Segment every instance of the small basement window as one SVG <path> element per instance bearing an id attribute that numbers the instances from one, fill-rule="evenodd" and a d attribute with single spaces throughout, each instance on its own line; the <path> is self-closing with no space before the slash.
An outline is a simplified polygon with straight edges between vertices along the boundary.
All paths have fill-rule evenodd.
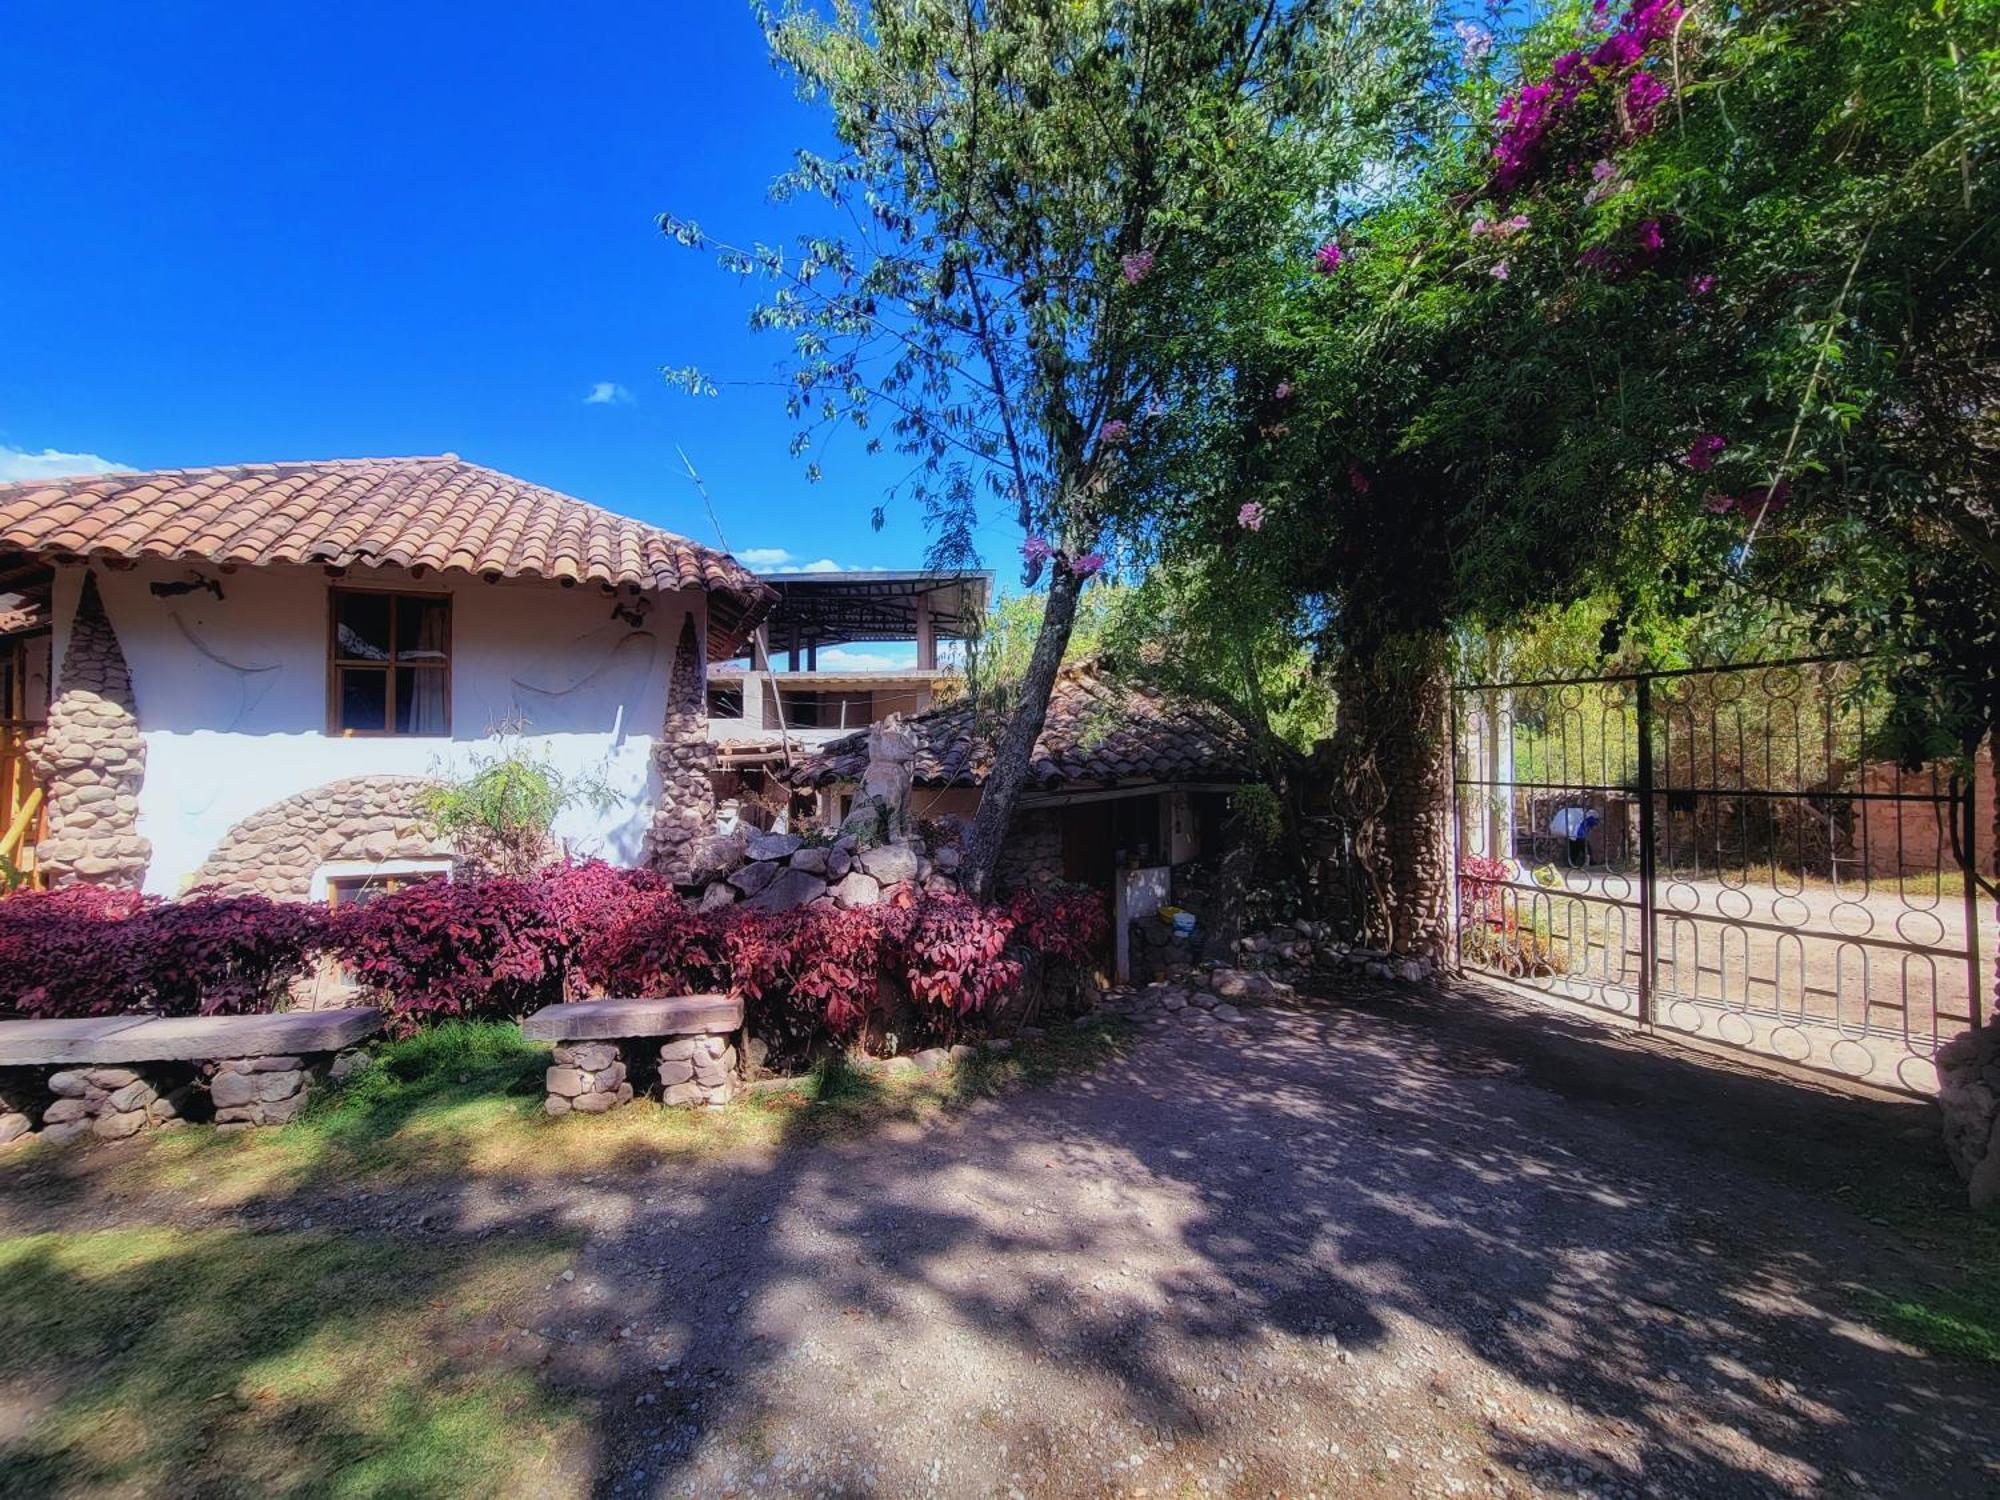
<path id="1" fill-rule="evenodd" d="M 329 732 L 340 736 L 375 735 L 441 736 L 450 734 L 451 666 L 450 596 L 336 588 L 331 590 L 329 662 Z"/>
<path id="2" fill-rule="evenodd" d="M 413 885 L 446 878 L 446 871 L 439 869 L 363 875 L 331 876 L 326 879 L 327 907 L 334 912 L 364 906 L 377 897 Z"/>

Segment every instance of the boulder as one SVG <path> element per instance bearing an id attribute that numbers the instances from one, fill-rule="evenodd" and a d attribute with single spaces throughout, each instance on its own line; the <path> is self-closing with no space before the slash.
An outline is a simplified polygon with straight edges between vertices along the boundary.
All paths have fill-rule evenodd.
<path id="1" fill-rule="evenodd" d="M 814 899 L 827 889 L 827 883 L 818 876 L 796 868 L 784 868 L 757 893 L 743 904 L 746 910 L 769 911 L 783 911 L 802 905 Z"/>
<path id="2" fill-rule="evenodd" d="M 755 861 L 780 861 L 788 859 L 801 848 L 803 840 L 796 834 L 753 831 L 746 836 L 745 853 L 748 859 Z"/>
<path id="3" fill-rule="evenodd" d="M 781 867 L 774 862 L 760 862 L 746 865 L 729 876 L 728 883 L 746 896 L 755 896 L 771 883 Z"/>
<path id="4" fill-rule="evenodd" d="M 709 886 L 704 893 L 698 908 L 703 911 L 710 911 L 729 906 L 738 900 L 738 892 L 726 883 L 719 882 Z"/>
<path id="5" fill-rule="evenodd" d="M 825 872 L 829 878 L 837 880 L 847 875 L 853 864 L 853 852 L 851 847 L 843 842 L 831 846 L 826 853 Z"/>
<path id="6" fill-rule="evenodd" d="M 851 908 L 873 906 L 881 901 L 881 886 L 874 878 L 860 871 L 853 871 L 840 880 L 830 888 L 831 893 L 843 906 Z"/>
<path id="7" fill-rule="evenodd" d="M 730 833 L 706 836 L 689 846 L 688 857 L 691 862 L 687 880 L 688 885 L 706 884 L 726 877 L 743 862 L 750 831 L 740 828 Z"/>
<path id="8" fill-rule="evenodd" d="M 886 844 L 864 851 L 860 856 L 860 866 L 865 873 L 884 886 L 916 880 L 920 872 L 920 857 L 914 849 L 906 844 Z"/>
<path id="9" fill-rule="evenodd" d="M 829 850 L 822 846 L 800 848 L 790 857 L 790 864 L 793 869 L 816 875 L 825 874 L 827 870 Z"/>

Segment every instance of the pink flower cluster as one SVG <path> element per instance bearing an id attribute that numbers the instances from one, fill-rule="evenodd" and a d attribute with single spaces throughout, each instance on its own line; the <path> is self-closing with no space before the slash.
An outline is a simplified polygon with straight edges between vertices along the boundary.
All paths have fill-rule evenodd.
<path id="1" fill-rule="evenodd" d="M 1482 217 L 1476 218 L 1470 228 L 1472 236 L 1504 240 L 1529 227 L 1531 222 L 1525 214 L 1516 214 L 1510 218 L 1498 221 L 1489 221 Z"/>
<path id="2" fill-rule="evenodd" d="M 1070 563 L 1070 570 L 1077 578 L 1087 578 L 1102 570 L 1105 564 L 1105 559 L 1101 553 L 1093 551 L 1073 559 Z"/>
<path id="3" fill-rule="evenodd" d="M 1674 0 L 1638 0 L 1616 29 L 1588 55 L 1574 50 L 1554 59 L 1548 79 L 1528 84 L 1504 98 L 1496 114 L 1501 131 L 1494 148 L 1493 190 L 1504 194 L 1521 185 L 1540 166 L 1550 133 L 1581 96 L 1595 85 L 1635 68 L 1652 44 L 1668 36 L 1683 10 Z M 1666 96 L 1664 85 L 1644 74 L 1628 80 L 1624 97 L 1629 135 L 1643 134 L 1651 129 L 1655 112 Z"/>
<path id="4" fill-rule="evenodd" d="M 1313 260 L 1316 271 L 1323 275 L 1332 275 L 1337 271 L 1344 258 L 1344 253 L 1337 241 L 1329 240 L 1318 247 L 1314 254 Z"/>
<path id="5" fill-rule="evenodd" d="M 1149 250 L 1141 250 L 1126 255 L 1122 258 L 1121 267 L 1123 278 L 1128 285 L 1134 285 L 1144 279 L 1154 267 L 1155 261 L 1154 253 Z"/>
<path id="6" fill-rule="evenodd" d="M 1239 526 L 1253 532 L 1261 531 L 1267 514 L 1260 503 L 1252 501 L 1244 503 L 1240 508 L 1237 517 Z"/>
<path id="7" fill-rule="evenodd" d="M 1024 560 L 1032 565 L 1038 565 L 1046 561 L 1054 555 L 1054 550 L 1048 541 L 1039 536 L 1031 535 L 1024 541 L 1021 550 Z"/>
<path id="8" fill-rule="evenodd" d="M 1690 445 L 1685 461 L 1688 468 L 1697 472 L 1707 472 L 1713 468 L 1717 459 L 1727 446 L 1726 440 L 1719 435 L 1710 433 L 1697 436 Z"/>
<path id="9" fill-rule="evenodd" d="M 1645 219 L 1634 228 L 1631 253 L 1621 254 L 1606 246 L 1593 247 L 1582 252 L 1578 258 L 1579 264 L 1614 279 L 1635 268 L 1645 268 L 1657 261 L 1665 247 L 1664 229 L 1657 219 Z"/>
<path id="10" fill-rule="evenodd" d="M 1104 423 L 1101 427 L 1098 435 L 1101 443 L 1108 445 L 1116 445 L 1122 443 L 1129 434 L 1129 424 L 1123 420 L 1114 418 Z"/>

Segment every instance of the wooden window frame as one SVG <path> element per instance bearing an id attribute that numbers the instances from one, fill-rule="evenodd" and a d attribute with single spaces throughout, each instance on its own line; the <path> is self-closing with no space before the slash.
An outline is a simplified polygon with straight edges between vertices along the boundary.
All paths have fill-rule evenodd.
<path id="1" fill-rule="evenodd" d="M 375 885 L 386 895 L 411 885 L 441 880 L 450 882 L 451 870 L 441 866 L 435 869 L 402 870 L 380 873 L 332 875 L 326 877 L 325 899 L 328 912 L 338 912 L 343 892 L 351 894 Z"/>
<path id="2" fill-rule="evenodd" d="M 389 587 L 359 586 L 341 583 L 329 587 L 327 597 L 327 648 L 326 715 L 327 733 L 334 738 L 449 738 L 452 731 L 454 694 L 455 630 L 453 596 L 448 592 Z M 396 604 L 403 599 L 445 603 L 444 660 L 441 669 L 426 663 L 422 669 L 444 672 L 444 729 L 438 734 L 412 734 L 395 729 L 396 710 Z M 342 656 L 339 651 L 338 632 L 339 601 L 343 595 L 378 595 L 391 601 L 387 656 L 380 661 Z M 378 730 L 348 729 L 340 724 L 340 681 L 342 668 L 376 669 L 385 671 L 385 727 Z"/>

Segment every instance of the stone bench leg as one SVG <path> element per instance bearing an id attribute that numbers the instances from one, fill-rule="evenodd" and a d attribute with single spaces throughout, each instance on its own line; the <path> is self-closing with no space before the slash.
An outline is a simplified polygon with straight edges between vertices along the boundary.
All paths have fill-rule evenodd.
<path id="1" fill-rule="evenodd" d="M 733 1096 L 738 1054 L 729 1036 L 698 1034 L 670 1038 L 661 1047 L 659 1070 L 664 1102 L 671 1106 L 720 1106 L 728 1104 Z"/>
<path id="2" fill-rule="evenodd" d="M 147 1129 L 164 1128 L 179 1124 L 187 1086 L 151 1080 L 136 1070 L 119 1066 L 57 1071 L 48 1078 L 48 1091 L 57 1097 L 44 1108 L 41 1139 L 54 1144 L 89 1134 L 101 1139 L 122 1139 Z"/>
<path id="3" fill-rule="evenodd" d="M 37 1100 L 47 1093 L 38 1077 L 33 1077 L 24 1069 L 0 1070 L 0 1151 L 28 1136 L 35 1126 L 32 1114 Z"/>
<path id="4" fill-rule="evenodd" d="M 580 1042 L 555 1046 L 554 1063 L 546 1072 L 547 1097 L 544 1105 L 551 1117 L 576 1112 L 591 1114 L 602 1113 L 632 1100 L 633 1091 L 617 1046 L 609 1042 Z"/>
<path id="5" fill-rule="evenodd" d="M 303 1109 L 320 1066 L 315 1060 L 293 1055 L 271 1055 L 218 1060 L 206 1066 L 215 1124 L 220 1131 L 287 1124 Z"/>

